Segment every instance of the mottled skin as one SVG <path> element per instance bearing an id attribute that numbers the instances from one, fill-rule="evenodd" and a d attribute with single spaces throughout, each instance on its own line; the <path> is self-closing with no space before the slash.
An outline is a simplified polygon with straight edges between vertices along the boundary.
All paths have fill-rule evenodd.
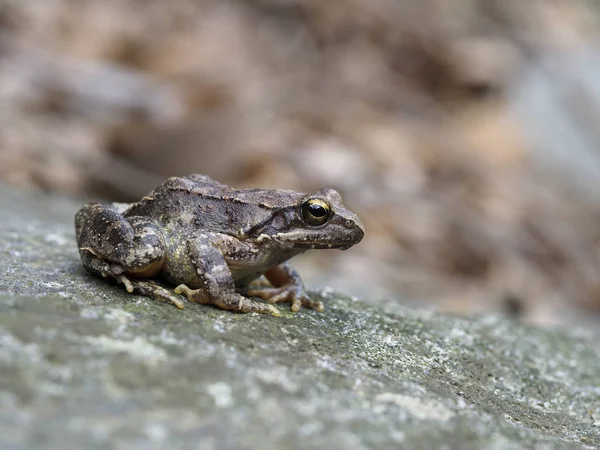
<path id="1" fill-rule="evenodd" d="M 130 291 L 169 301 L 182 309 L 183 303 L 178 294 L 185 294 L 188 300 L 238 312 L 256 312 L 278 315 L 278 309 L 269 303 L 290 302 L 294 312 L 303 306 L 322 311 L 323 303 L 313 301 L 306 295 L 301 278 L 285 261 L 310 249 L 321 248 L 347 249 L 362 240 L 364 229 L 358 217 L 343 206 L 340 195 L 332 189 L 325 189 L 313 194 L 305 194 L 287 190 L 235 189 L 202 175 L 191 175 L 187 177 L 169 179 L 137 203 L 104 205 L 91 203 L 81 209 L 75 216 L 76 237 L 83 265 L 93 273 L 118 280 Z M 158 276 L 177 286 L 174 293 L 151 280 Z M 267 304 L 248 297 L 261 297 Z"/>

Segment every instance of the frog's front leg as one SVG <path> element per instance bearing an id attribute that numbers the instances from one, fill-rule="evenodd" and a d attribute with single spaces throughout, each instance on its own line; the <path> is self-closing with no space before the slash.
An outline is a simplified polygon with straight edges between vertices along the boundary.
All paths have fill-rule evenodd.
<path id="1" fill-rule="evenodd" d="M 245 297 L 236 292 L 234 280 L 223 255 L 207 235 L 202 235 L 188 245 L 189 255 L 198 275 L 202 287 L 198 289 L 191 289 L 183 283 L 174 290 L 178 294 L 186 294 L 188 300 L 205 304 L 211 304 L 219 308 L 235 312 L 255 312 L 280 316 L 278 309 L 271 305 L 258 302 Z"/>
<path id="2" fill-rule="evenodd" d="M 272 268 L 265 273 L 267 280 L 272 284 L 272 288 L 259 286 L 251 288 L 247 291 L 248 295 L 259 297 L 270 303 L 286 302 L 291 303 L 291 309 L 296 312 L 303 306 L 322 312 L 324 309 L 323 303 L 319 301 L 314 301 L 310 299 L 305 291 L 305 288 L 300 276 L 296 270 L 288 264 L 283 264 Z"/>

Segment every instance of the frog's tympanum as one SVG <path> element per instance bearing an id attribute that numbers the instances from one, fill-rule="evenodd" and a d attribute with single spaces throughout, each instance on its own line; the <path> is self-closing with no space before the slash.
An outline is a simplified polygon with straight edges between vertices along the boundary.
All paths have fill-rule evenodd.
<path id="1" fill-rule="evenodd" d="M 104 205 L 91 203 L 81 209 L 75 216 L 76 237 L 83 265 L 92 273 L 114 279 L 123 284 L 128 291 L 169 301 L 181 309 L 184 305 L 179 294 L 185 294 L 188 300 L 237 312 L 254 312 L 278 315 L 279 311 L 272 303 L 289 302 L 293 311 L 298 311 L 302 306 L 322 311 L 322 303 L 310 299 L 297 272 L 284 262 L 310 249 L 347 249 L 363 239 L 364 229 L 358 217 L 343 206 L 340 195 L 333 189 L 325 189 L 310 195 L 287 190 L 235 189 L 200 174 L 181 178 L 172 177 L 137 203 Z M 177 286 L 173 292 L 153 280 L 159 278 Z M 250 297 L 259 297 L 268 303 L 257 301 Z"/>

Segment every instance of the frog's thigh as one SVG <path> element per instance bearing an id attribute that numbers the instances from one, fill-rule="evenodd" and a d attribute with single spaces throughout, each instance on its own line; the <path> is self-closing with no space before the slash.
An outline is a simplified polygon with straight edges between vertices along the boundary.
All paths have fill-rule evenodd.
<path id="1" fill-rule="evenodd" d="M 149 219 L 141 217 L 130 217 L 128 222 L 133 230 L 134 236 L 131 245 L 122 256 L 122 263 L 126 268 L 128 273 L 140 277 L 152 277 L 158 274 L 163 267 L 166 259 L 166 249 L 163 238 L 161 227 Z"/>
<path id="2" fill-rule="evenodd" d="M 94 204 L 85 212 L 87 216 L 83 226 L 87 227 L 85 243 L 81 242 L 80 247 L 84 246 L 88 251 L 101 259 L 122 265 L 129 274 L 140 276 L 153 276 L 161 270 L 165 252 L 160 228 L 149 219 L 142 217 L 134 217 L 126 218 L 109 206 Z"/>
<path id="3" fill-rule="evenodd" d="M 193 301 L 195 296 L 200 298 L 202 303 L 210 303 L 222 309 L 239 312 L 257 312 L 278 315 L 278 310 L 271 305 L 253 301 L 237 293 L 232 275 L 221 253 L 207 235 L 202 235 L 189 246 L 190 256 L 204 287 L 195 291 L 181 286 L 178 289 L 186 294 Z"/>

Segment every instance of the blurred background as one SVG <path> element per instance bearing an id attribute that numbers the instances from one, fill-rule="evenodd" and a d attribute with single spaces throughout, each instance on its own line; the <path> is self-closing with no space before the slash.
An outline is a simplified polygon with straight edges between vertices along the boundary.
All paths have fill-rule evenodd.
<path id="1" fill-rule="evenodd" d="M 597 50 L 600 4 L 591 0 L 350 0 L 331 2 L 320 0 L 0 0 L 0 180 L 25 190 L 57 193 L 82 200 L 135 201 L 169 176 L 198 172 L 237 187 L 289 188 L 308 192 L 328 186 L 340 190 L 347 206 L 358 213 L 368 230 L 364 242 L 348 251 L 312 252 L 295 263 L 311 286 L 331 286 L 375 303 L 389 298 L 466 315 L 497 313 L 540 324 L 600 323 L 600 55 Z"/>

